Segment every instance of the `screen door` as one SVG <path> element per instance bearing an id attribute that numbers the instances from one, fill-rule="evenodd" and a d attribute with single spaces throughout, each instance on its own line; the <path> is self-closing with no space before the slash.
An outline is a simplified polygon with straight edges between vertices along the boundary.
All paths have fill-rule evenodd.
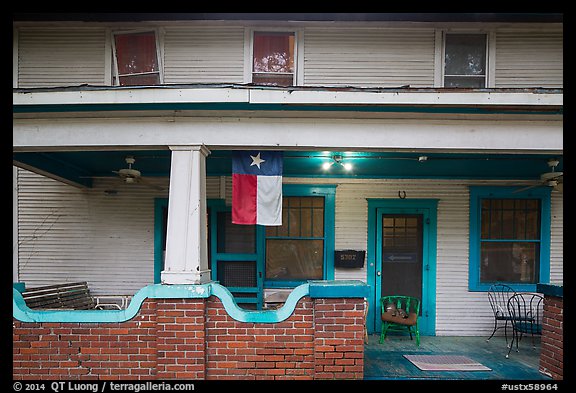
<path id="1" fill-rule="evenodd" d="M 382 214 L 380 223 L 382 227 L 381 258 L 382 263 L 381 276 L 381 296 L 396 295 L 412 296 L 422 300 L 422 254 L 423 216 L 416 214 Z"/>

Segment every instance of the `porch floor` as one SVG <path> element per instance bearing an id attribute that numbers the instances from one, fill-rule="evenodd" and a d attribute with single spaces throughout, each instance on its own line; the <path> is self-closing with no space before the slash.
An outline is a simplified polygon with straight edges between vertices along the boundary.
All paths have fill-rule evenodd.
<path id="1" fill-rule="evenodd" d="M 364 380 L 488 380 L 552 380 L 538 371 L 540 348 L 540 339 L 535 339 L 536 348 L 533 348 L 530 337 L 524 337 L 520 342 L 518 352 L 513 348 L 507 360 L 505 356 L 508 351 L 504 337 L 495 336 L 488 343 L 485 336 L 477 337 L 453 337 L 421 336 L 420 347 L 416 346 L 415 338 L 411 341 L 409 336 L 388 336 L 384 344 L 379 344 L 379 334 L 369 335 L 369 342 L 365 345 L 364 360 Z M 427 354 L 464 355 L 488 367 L 492 371 L 422 371 L 402 356 L 406 354 Z"/>

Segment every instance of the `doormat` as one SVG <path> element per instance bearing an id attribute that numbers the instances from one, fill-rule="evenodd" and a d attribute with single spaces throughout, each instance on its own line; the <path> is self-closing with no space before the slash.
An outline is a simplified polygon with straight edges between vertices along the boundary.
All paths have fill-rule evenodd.
<path id="1" fill-rule="evenodd" d="M 455 355 L 402 355 L 408 360 L 421 370 L 426 371 L 491 371 L 491 369 L 465 356 Z"/>

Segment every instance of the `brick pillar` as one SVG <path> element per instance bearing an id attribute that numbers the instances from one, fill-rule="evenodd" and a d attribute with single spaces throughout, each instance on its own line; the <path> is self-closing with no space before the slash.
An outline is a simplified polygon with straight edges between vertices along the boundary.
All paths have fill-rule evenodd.
<path id="1" fill-rule="evenodd" d="M 363 379 L 364 359 L 364 343 L 363 339 L 364 329 L 364 303 L 362 298 L 337 298 L 335 299 L 315 299 L 314 304 L 315 326 L 314 348 L 315 366 L 315 379 Z"/>
<path id="2" fill-rule="evenodd" d="M 544 312 L 543 316 L 541 348 L 539 370 L 543 374 L 550 376 L 555 380 L 559 380 L 563 379 L 563 298 L 549 295 L 545 295 L 544 304 Z"/>
<path id="3" fill-rule="evenodd" d="M 158 299 L 157 304 L 157 379 L 205 379 L 205 299 Z"/>

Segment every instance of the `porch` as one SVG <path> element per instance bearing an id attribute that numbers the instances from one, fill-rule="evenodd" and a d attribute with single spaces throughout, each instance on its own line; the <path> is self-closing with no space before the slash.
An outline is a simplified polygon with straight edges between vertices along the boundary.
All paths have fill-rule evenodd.
<path id="1" fill-rule="evenodd" d="M 552 381 L 552 379 L 539 372 L 540 339 L 535 339 L 536 348 L 533 348 L 529 337 L 525 337 L 519 344 L 519 352 L 512 351 L 509 358 L 505 358 L 507 351 L 504 336 L 495 336 L 488 343 L 485 336 L 468 336 L 464 337 L 446 336 L 423 336 L 419 347 L 407 336 L 391 336 L 387 338 L 384 344 L 379 344 L 379 334 L 369 335 L 369 340 L 364 349 L 364 380 L 543 380 Z M 456 355 L 465 356 L 491 369 L 491 371 L 422 371 L 403 356 L 408 354 L 431 355 Z"/>
<path id="2" fill-rule="evenodd" d="M 561 95 L 555 92 L 538 112 L 517 115 L 520 107 L 496 100 L 495 93 L 470 92 L 485 97 L 472 106 L 450 101 L 454 107 L 429 107 L 398 106 L 397 96 L 386 105 L 364 100 L 366 106 L 325 98 L 318 103 L 298 102 L 290 91 L 290 105 L 268 106 L 270 91 L 255 102 L 238 105 L 230 100 L 240 93 L 245 100 L 256 100 L 257 91 L 191 86 L 179 90 L 172 87 L 138 90 L 156 95 L 153 101 L 128 89 L 71 89 L 75 98 L 58 98 L 69 91 L 15 91 L 14 162 L 16 166 L 13 198 L 19 208 L 14 213 L 13 281 L 32 287 L 70 280 L 87 281 L 94 295 L 130 295 L 149 284 L 205 284 L 215 280 L 232 292 L 235 300 L 260 312 L 268 302 L 265 290 L 292 289 L 308 280 L 360 280 L 369 284 L 368 302 L 373 305 L 383 294 L 397 292 L 386 279 L 397 276 L 408 277 L 422 299 L 422 334 L 464 334 L 491 329 L 492 315 L 483 289 L 478 287 L 480 225 L 470 226 L 471 219 L 479 219 L 477 210 L 471 209 L 470 190 L 479 187 L 503 199 L 536 200 L 542 229 L 538 232 L 542 251 L 531 256 L 540 275 L 528 283 L 558 281 L 562 273 L 562 188 L 543 185 L 541 175 L 562 169 L 561 122 Z M 284 234 L 258 227 L 235 232 L 229 217 L 232 203 L 232 152 L 256 148 L 284 151 L 283 194 L 287 199 Z M 338 267 L 333 259 L 336 250 L 367 251 L 363 267 Z M 409 234 L 398 238 L 398 247 L 383 252 L 387 232 Z M 369 307 L 369 331 L 378 330 L 377 307 Z M 281 246 L 302 258 L 270 258 Z M 396 267 L 416 267 L 412 272 L 388 274 Z M 400 249 L 401 241 L 411 240 L 414 250 Z M 524 106 L 536 97 L 521 91 L 531 100 L 517 102 Z M 473 204 L 488 196 L 478 193 Z M 223 105 L 204 105 L 208 99 Z M 518 281 L 511 273 L 503 279 Z M 455 322 L 454 309 L 462 316 Z M 511 248 L 506 256 L 513 264 Z M 538 91 L 538 101 L 546 97 Z"/>

